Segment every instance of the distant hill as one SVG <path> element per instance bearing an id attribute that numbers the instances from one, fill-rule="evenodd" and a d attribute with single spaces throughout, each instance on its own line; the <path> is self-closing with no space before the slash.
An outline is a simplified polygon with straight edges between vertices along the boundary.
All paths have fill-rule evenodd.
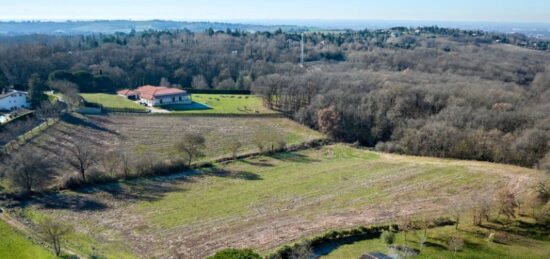
<path id="1" fill-rule="evenodd" d="M 15 21 L 0 22 L 0 34 L 9 35 L 40 34 L 65 34 L 69 35 L 80 34 L 90 34 L 101 33 L 110 34 L 118 32 L 130 33 L 133 30 L 137 31 L 152 30 L 181 30 L 186 29 L 195 32 L 202 32 L 210 28 L 217 30 L 238 30 L 251 32 L 260 31 L 274 31 L 280 28 L 286 31 L 296 31 L 305 29 L 306 27 L 282 25 L 259 25 L 232 23 L 210 22 L 193 22 L 171 21 L 158 20 L 142 21 L 118 20 L 100 20 L 96 21 L 66 21 L 62 22 L 44 21 L 31 21 L 13 22 Z"/>
<path id="2" fill-rule="evenodd" d="M 203 32 L 209 28 L 226 31 L 227 29 L 244 31 L 249 32 L 282 30 L 286 32 L 315 31 L 339 31 L 343 30 L 384 29 L 402 26 L 412 28 L 428 26 L 436 26 L 448 28 L 455 28 L 465 30 L 480 30 L 507 34 L 518 33 L 541 39 L 550 39 L 550 24 L 532 23 L 461 22 L 421 21 L 381 21 L 341 20 L 337 21 L 323 20 L 238 20 L 223 22 L 200 22 L 157 20 L 142 21 L 122 20 L 94 20 L 90 21 L 0 21 L 0 35 L 56 34 L 67 35 L 94 34 L 100 33 L 109 34 L 120 32 L 128 33 L 134 30 L 138 32 L 148 30 L 181 30 L 185 29 L 195 32 Z"/>

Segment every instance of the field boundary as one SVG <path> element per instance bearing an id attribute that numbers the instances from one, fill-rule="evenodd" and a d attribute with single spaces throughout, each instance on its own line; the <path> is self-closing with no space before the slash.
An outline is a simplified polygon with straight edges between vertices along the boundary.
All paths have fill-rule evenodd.
<path id="1" fill-rule="evenodd" d="M 293 254 L 295 250 L 300 249 L 305 246 L 309 246 L 313 250 L 316 255 L 324 254 L 325 250 L 324 247 L 330 247 L 332 251 L 336 247 L 354 242 L 379 238 L 384 231 L 390 231 L 399 232 L 403 231 L 398 224 L 388 224 L 384 225 L 380 225 L 358 226 L 354 228 L 341 229 L 337 230 L 330 230 L 325 232 L 296 242 L 281 246 L 272 253 L 266 256 L 266 258 L 271 259 L 289 258 L 291 254 Z M 446 217 L 440 217 L 431 221 L 425 228 L 428 229 L 445 226 L 450 226 L 456 224 L 456 222 Z M 412 229 L 417 230 L 421 228 L 416 227 Z"/>
<path id="2" fill-rule="evenodd" d="M 24 236 L 33 243 L 46 249 L 54 254 L 51 247 L 48 245 L 44 245 L 48 243 L 34 230 L 23 223 L 17 219 L 8 215 L 4 212 L 5 213 L 0 213 L 0 220 L 1 220 L 8 225 L 13 229 L 18 232 Z M 86 257 L 72 250 L 62 246 L 61 251 L 66 254 L 76 256 L 80 258 L 84 258 Z"/>
<path id="3" fill-rule="evenodd" d="M 196 164 L 195 168 L 201 168 L 205 167 L 210 166 L 214 163 L 224 163 L 255 157 L 265 155 L 270 155 L 278 153 L 294 152 L 316 148 L 331 145 L 336 143 L 332 140 L 325 138 L 321 139 L 316 139 L 304 142 L 299 144 L 291 145 L 286 148 L 282 150 L 276 150 L 272 152 L 259 152 L 257 151 L 253 152 L 249 152 L 242 154 L 238 155 L 234 158 L 231 156 L 227 156 L 216 158 L 210 161 L 199 163 Z"/>
<path id="4" fill-rule="evenodd" d="M 190 116 L 197 117 L 236 117 L 259 118 L 288 118 L 284 114 L 278 113 L 274 113 L 264 114 L 260 113 L 256 114 L 241 114 L 233 113 L 235 114 L 221 113 L 202 113 L 198 112 L 182 113 L 147 113 L 129 112 L 107 111 L 106 114 L 128 115 L 147 116 L 170 116 L 183 117 L 187 116 L 192 117 Z"/>
<path id="5" fill-rule="evenodd" d="M 47 119 L 46 121 L 28 131 L 24 133 L 7 143 L 2 147 L 4 150 L 8 151 L 8 147 L 12 152 L 15 148 L 14 145 L 20 146 L 25 144 L 30 140 L 46 130 L 59 122 L 59 119 Z"/>

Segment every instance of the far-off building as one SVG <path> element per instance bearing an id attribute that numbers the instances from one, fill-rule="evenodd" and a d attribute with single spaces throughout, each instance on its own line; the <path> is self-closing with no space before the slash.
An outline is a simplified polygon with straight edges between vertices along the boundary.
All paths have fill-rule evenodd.
<path id="1" fill-rule="evenodd" d="M 181 89 L 148 85 L 142 86 L 134 90 L 127 89 L 118 91 L 117 93 L 122 96 L 124 96 L 129 99 L 138 101 L 141 103 L 151 107 L 158 106 L 181 104 L 192 104 L 191 95 L 186 91 Z"/>

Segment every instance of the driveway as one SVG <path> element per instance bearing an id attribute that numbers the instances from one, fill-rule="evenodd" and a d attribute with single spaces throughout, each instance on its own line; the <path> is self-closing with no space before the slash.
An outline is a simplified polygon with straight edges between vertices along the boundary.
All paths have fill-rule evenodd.
<path id="1" fill-rule="evenodd" d="M 152 113 L 171 113 L 170 111 L 160 108 L 156 107 L 147 107 L 148 110 Z"/>

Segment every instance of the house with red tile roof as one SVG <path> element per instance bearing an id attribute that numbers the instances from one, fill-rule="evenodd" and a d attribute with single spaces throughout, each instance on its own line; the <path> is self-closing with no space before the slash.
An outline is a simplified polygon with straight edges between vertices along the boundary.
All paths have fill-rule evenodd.
<path id="1" fill-rule="evenodd" d="M 138 100 L 142 103 L 147 105 L 151 107 L 156 106 L 171 105 L 176 104 L 192 104 L 191 95 L 184 90 L 173 88 L 148 85 L 139 87 L 134 90 L 127 89 L 118 91 L 118 94 L 132 100 Z"/>

